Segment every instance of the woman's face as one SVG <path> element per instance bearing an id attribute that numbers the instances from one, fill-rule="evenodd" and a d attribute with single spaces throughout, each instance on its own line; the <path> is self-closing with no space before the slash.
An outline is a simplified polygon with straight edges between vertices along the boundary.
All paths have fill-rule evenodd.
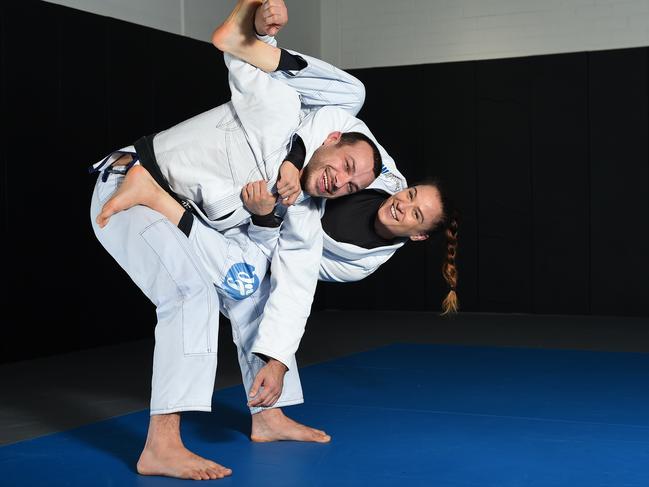
<path id="1" fill-rule="evenodd" d="M 391 235 L 393 237 L 408 237 L 412 240 L 424 240 L 428 238 L 428 234 L 441 219 L 443 214 L 441 197 L 437 188 L 431 185 L 418 185 L 403 190 L 387 198 L 380 207 L 377 213 L 376 226 L 381 227 L 382 233 Z"/>

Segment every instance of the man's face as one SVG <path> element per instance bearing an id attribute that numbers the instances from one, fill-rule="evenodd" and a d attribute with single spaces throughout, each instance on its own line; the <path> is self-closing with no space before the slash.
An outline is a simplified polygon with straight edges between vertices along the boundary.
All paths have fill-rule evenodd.
<path id="1" fill-rule="evenodd" d="M 373 171 L 373 151 L 369 144 L 363 141 L 358 141 L 351 145 L 344 145 L 338 144 L 341 134 L 340 132 L 333 132 L 327 138 L 321 147 L 317 149 L 305 167 L 301 176 L 302 188 L 308 195 L 325 198 L 335 198 L 356 192 L 367 187 L 375 178 Z"/>
<path id="2" fill-rule="evenodd" d="M 436 187 L 429 185 L 418 185 L 403 190 L 391 196 L 384 201 L 377 212 L 377 224 L 394 237 L 409 237 L 413 240 L 425 240 L 429 232 L 442 217 L 443 210 L 440 194 Z"/>

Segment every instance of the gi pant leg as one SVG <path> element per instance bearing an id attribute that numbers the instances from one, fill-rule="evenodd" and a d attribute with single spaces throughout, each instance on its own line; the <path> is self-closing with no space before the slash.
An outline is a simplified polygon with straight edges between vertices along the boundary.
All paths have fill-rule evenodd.
<path id="1" fill-rule="evenodd" d="M 270 293 L 270 279 L 266 273 L 269 266 L 268 257 L 248 236 L 247 228 L 243 227 L 233 229 L 221 234 L 196 219 L 192 228 L 189 238 L 204 268 L 215 285 L 220 297 L 221 310 L 231 321 L 233 340 L 237 348 L 240 367 L 247 399 L 257 373 L 266 363 L 251 352 L 266 302 Z M 303 395 L 296 362 L 293 356 L 284 380 L 284 387 L 281 395 L 274 407 L 279 407 L 303 403 Z M 254 407 L 249 409 L 254 414 L 266 408 Z M 269 242 L 273 232 L 269 231 Z"/>
<path id="2" fill-rule="evenodd" d="M 270 73 L 271 77 L 284 83 L 295 90 L 299 95 L 303 110 L 310 111 L 326 106 L 334 106 L 347 111 L 355 116 L 359 112 L 363 105 L 366 93 L 365 88 L 362 82 L 350 74 L 322 60 L 290 50 L 286 50 L 292 54 L 301 57 L 308 65 L 299 71 L 277 71 Z"/>
<path id="3" fill-rule="evenodd" d="M 302 109 L 308 112 L 324 106 L 335 106 L 347 111 L 355 116 L 362 108 L 365 98 L 365 88 L 362 82 L 350 74 L 322 60 L 288 49 L 284 50 L 300 58 L 306 63 L 305 67 L 299 70 L 283 71 L 276 71 L 268 74 L 273 78 L 282 82 L 295 90 L 299 95 Z M 273 36 L 257 36 L 262 41 L 273 46 L 277 47 L 277 41 Z"/>
<path id="4" fill-rule="evenodd" d="M 100 175 L 93 193 L 90 214 L 94 232 L 100 242 L 145 294 L 156 306 L 157 319 L 153 367 L 151 406 L 151 415 L 193 410 L 210 411 L 217 361 L 219 303 L 217 294 L 209 278 L 202 269 L 194 251 L 186 237 L 162 215 L 146 207 L 137 206 L 112 216 L 107 226 L 101 230 L 94 221 L 104 204 L 117 189 L 124 176 L 111 173 L 105 182 Z"/>
<path id="5" fill-rule="evenodd" d="M 264 307 L 270 293 L 270 276 L 266 275 L 256 293 L 243 301 L 236 301 L 222 297 L 222 313 L 229 318 L 232 326 L 233 339 L 237 347 L 240 367 L 247 400 L 255 378 L 260 369 L 265 365 L 264 361 L 251 352 L 257 332 L 263 313 Z M 304 403 L 302 388 L 295 356 L 293 356 L 287 372 L 284 377 L 283 389 L 280 398 L 271 408 L 276 408 Z M 255 414 L 267 408 L 257 407 L 250 407 L 251 414 Z"/>

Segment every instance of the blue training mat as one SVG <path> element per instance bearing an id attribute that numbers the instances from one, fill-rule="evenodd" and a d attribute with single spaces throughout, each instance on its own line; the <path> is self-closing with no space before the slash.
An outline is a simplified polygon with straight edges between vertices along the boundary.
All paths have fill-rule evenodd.
<path id="1" fill-rule="evenodd" d="M 233 477 L 210 482 L 224 486 L 411 486 L 548 487 L 649 486 L 649 354 L 399 344 L 301 369 L 306 405 L 286 408 L 285 412 L 296 420 L 327 431 L 334 439 L 326 445 L 291 442 L 256 444 L 249 441 L 250 419 L 241 385 L 215 392 L 214 413 L 184 413 L 182 434 L 187 448 L 233 469 Z M 146 437 L 149 411 L 144 411 L 0 448 L 0 486 L 151 486 L 188 485 L 189 481 L 136 475 L 134 467 Z"/>

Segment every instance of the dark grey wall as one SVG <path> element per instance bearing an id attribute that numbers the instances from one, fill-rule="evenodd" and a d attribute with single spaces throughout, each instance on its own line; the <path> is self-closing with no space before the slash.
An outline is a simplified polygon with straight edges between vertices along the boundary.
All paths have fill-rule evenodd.
<path id="1" fill-rule="evenodd" d="M 455 195 L 463 217 L 460 248 L 460 298 L 464 310 L 577 314 L 648 315 L 649 283 L 648 52 L 647 48 L 515 59 L 358 70 L 354 73 L 366 83 L 368 95 L 362 116 L 412 182 L 426 176 L 441 176 Z M 4 237 L 2 362 L 151 336 L 155 319 L 153 307 L 94 239 L 87 214 L 93 180 L 85 169 L 108 152 L 228 100 L 227 75 L 219 53 L 206 43 L 50 4 L 26 1 L 0 4 L 1 107 L 4 130 L 0 135 L 2 209 L 0 223 Z M 441 238 L 428 243 L 408 245 L 378 272 L 361 283 L 319 286 L 315 308 L 437 310 L 445 289 L 440 274 Z"/>

